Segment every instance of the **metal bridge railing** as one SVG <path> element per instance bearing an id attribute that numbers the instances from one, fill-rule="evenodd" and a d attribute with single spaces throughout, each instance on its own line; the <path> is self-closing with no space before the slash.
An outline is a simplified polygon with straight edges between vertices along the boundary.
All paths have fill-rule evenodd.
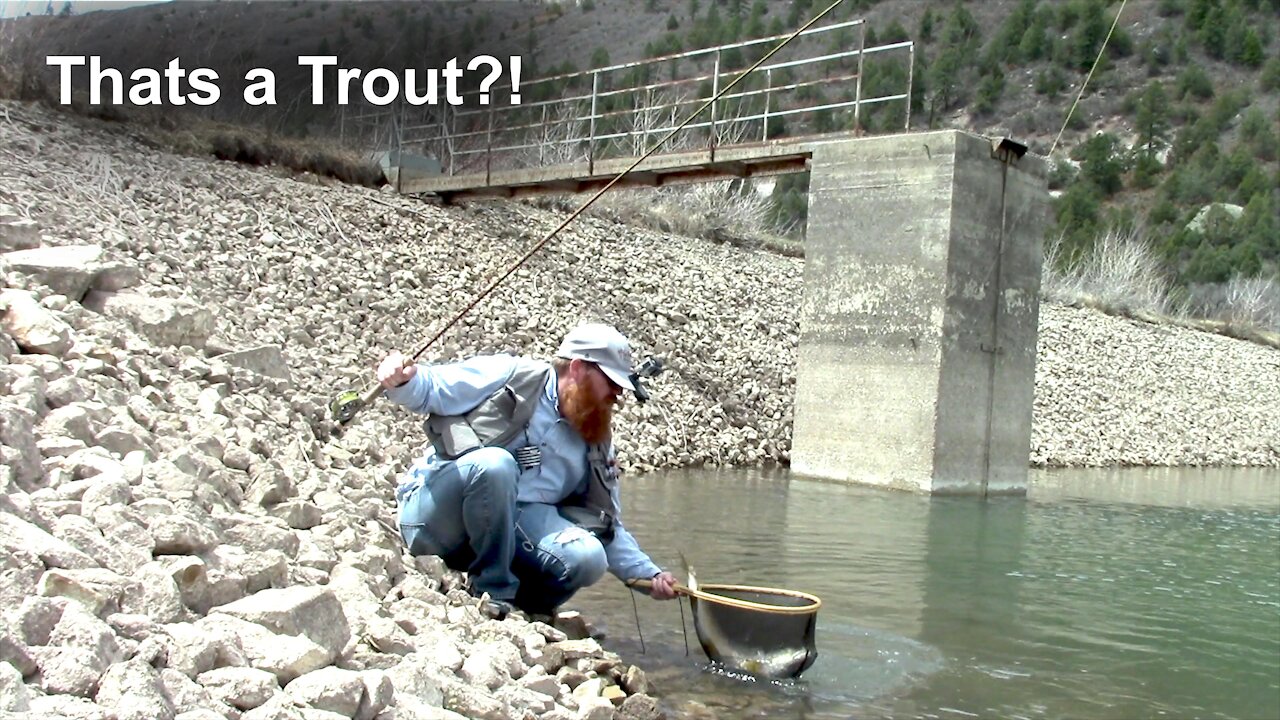
<path id="1" fill-rule="evenodd" d="M 443 172 L 453 175 L 585 162 L 589 171 L 602 159 L 638 156 L 787 35 L 774 36 L 670 54 L 637 61 L 527 80 L 518 87 L 524 102 L 511 106 L 509 85 L 489 87 L 490 105 L 480 107 L 474 99 L 478 92 L 463 93 L 469 105 L 416 108 L 403 103 L 390 109 L 345 109 L 340 119 L 342 134 L 356 133 L 396 152 L 412 152 L 439 158 Z M 903 130 L 909 126 L 915 49 L 912 40 L 866 47 L 866 21 L 859 19 L 810 29 L 711 105 L 705 118 L 694 122 L 663 151 L 708 149 L 777 138 L 790 133 L 789 119 L 810 133 L 840 130 L 863 132 L 866 109 L 901 101 Z M 867 86 L 868 71 L 879 61 L 876 87 Z"/>

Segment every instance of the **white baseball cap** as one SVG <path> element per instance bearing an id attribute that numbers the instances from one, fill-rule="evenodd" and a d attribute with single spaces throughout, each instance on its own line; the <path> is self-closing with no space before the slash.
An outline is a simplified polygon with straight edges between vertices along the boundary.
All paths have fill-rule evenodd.
<path id="1" fill-rule="evenodd" d="M 576 327 L 567 334 L 556 353 L 556 357 L 568 359 L 580 359 L 596 364 L 615 385 L 635 392 L 635 386 L 631 378 L 633 374 L 631 349 L 627 340 L 619 331 L 608 325 L 596 323 L 588 323 Z"/>

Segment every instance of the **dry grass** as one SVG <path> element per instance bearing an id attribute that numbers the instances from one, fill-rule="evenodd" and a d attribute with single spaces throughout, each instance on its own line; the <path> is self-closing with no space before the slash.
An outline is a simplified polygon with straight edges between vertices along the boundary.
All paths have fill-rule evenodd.
<path id="1" fill-rule="evenodd" d="M 380 167 L 370 159 L 326 139 L 295 138 L 278 135 L 261 128 L 215 122 L 191 115 L 176 118 L 172 113 L 156 113 L 137 108 L 91 106 L 77 100 L 68 108 L 57 108 L 70 112 L 103 120 L 128 124 L 140 139 L 168 152 L 199 156 L 211 155 L 219 159 L 258 166 L 273 166 L 335 179 L 348 184 L 376 187 L 386 183 Z"/>
<path id="2" fill-rule="evenodd" d="M 1233 278 L 1229 283 L 1195 287 L 1182 299 L 1177 299 L 1162 263 L 1139 231 L 1123 232 L 1112 230 L 1097 242 L 1091 252 L 1072 265 L 1063 262 L 1060 242 L 1046 245 L 1042 279 L 1042 294 L 1046 299 L 1068 305 L 1090 307 L 1109 313 L 1155 322 L 1169 323 L 1230 336 L 1280 348 L 1280 283 L 1274 278 Z"/>
<path id="3" fill-rule="evenodd" d="M 1091 251 L 1072 264 L 1064 260 L 1061 240 L 1046 245 L 1042 279 L 1042 293 L 1046 299 L 1064 304 L 1089 306 L 1121 314 L 1146 313 L 1168 316 L 1171 309 L 1171 285 L 1161 262 L 1139 230 L 1128 232 L 1111 230 L 1098 240 Z"/>
<path id="4" fill-rule="evenodd" d="M 99 120 L 126 124 L 140 140 L 165 151 L 194 156 L 213 156 L 219 159 L 259 166 L 275 166 L 334 179 L 349 184 L 377 187 L 386 182 L 380 167 L 370 159 L 326 139 L 306 139 L 281 136 L 260 128 L 215 122 L 192 115 L 177 115 L 171 111 L 158 112 L 149 108 L 90 105 L 77 95 L 70 106 L 51 105 L 54 109 Z"/>
<path id="5" fill-rule="evenodd" d="M 791 257 L 804 257 L 803 243 L 786 238 L 771 220 L 771 199 L 749 189 L 743 190 L 730 180 L 674 187 L 613 190 L 603 196 L 587 210 L 587 214 L 624 224 L 649 228 L 663 232 L 705 239 L 748 249 L 760 249 Z M 539 206 L 571 212 L 582 202 L 571 196 L 547 196 L 530 201 Z"/>
<path id="6" fill-rule="evenodd" d="M 1200 286 L 1192 289 L 1187 303 L 1188 315 L 1222 324 L 1222 332 L 1238 336 L 1249 336 L 1260 331 L 1265 334 L 1280 335 L 1280 282 L 1274 277 L 1261 277 L 1247 278 L 1235 275 L 1228 283 Z"/>
<path id="7" fill-rule="evenodd" d="M 301 139 L 282 136 L 258 127 L 215 122 L 198 113 L 169 108 L 102 105 L 90 105 L 84 92 L 74 93 L 68 106 L 59 105 L 56 90 L 49 85 L 50 76 L 40 63 L 44 58 L 32 54 L 32 44 L 22 45 L 16 41 L 16 23 L 0 24 L 0 96 L 44 104 L 56 110 L 104 121 L 126 124 L 140 139 L 166 151 L 192 155 L 212 155 L 220 159 L 265 166 L 272 165 L 331 178 L 347 183 L 375 187 L 385 183 L 381 170 L 374 162 L 325 139 Z"/>

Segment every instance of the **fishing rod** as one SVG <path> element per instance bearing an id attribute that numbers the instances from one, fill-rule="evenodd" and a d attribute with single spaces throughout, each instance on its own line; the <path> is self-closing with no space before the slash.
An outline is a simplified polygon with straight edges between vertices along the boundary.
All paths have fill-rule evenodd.
<path id="1" fill-rule="evenodd" d="M 749 74 L 828 14 L 845 0 L 836 0 L 796 30 L 710 98 L 687 118 L 669 132 L 629 166 L 614 177 L 542 239 L 528 250 L 512 265 L 477 295 L 433 336 L 411 357 L 406 359 L 406 365 L 414 362 L 449 330 L 510 276 L 514 273 L 597 200 L 613 187 Z M 372 386 L 364 390 L 348 390 L 337 395 L 330 403 L 331 417 L 340 424 L 349 423 L 360 410 L 376 401 L 384 389 L 380 383 L 374 382 Z"/>

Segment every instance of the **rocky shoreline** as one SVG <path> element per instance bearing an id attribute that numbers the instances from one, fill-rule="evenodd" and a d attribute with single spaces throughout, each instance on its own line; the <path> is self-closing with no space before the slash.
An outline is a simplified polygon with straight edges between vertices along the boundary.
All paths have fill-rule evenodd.
<path id="1" fill-rule="evenodd" d="M 0 542 L 7 551 L 0 577 L 0 715 L 81 718 L 547 718 L 655 718 L 664 715 L 642 672 L 590 640 L 526 619 L 485 620 L 439 561 L 407 557 L 395 532 L 394 481 L 423 440 L 417 420 L 381 401 L 340 430 L 325 415 L 333 394 L 365 385 L 375 362 L 391 348 L 415 350 L 486 283 L 564 216 L 515 203 L 439 208 L 410 198 L 156 151 L 121 127 L 62 116 L 35 106 L 0 102 L 0 303 L 6 307 L 0 341 Z M 603 319 L 625 328 L 640 352 L 663 356 L 671 369 L 654 384 L 658 401 L 622 411 L 619 451 L 630 472 L 699 464 L 761 464 L 788 461 L 801 261 L 583 218 L 424 355 L 429 361 L 497 350 L 548 356 L 565 330 L 583 319 Z M 1237 340 L 1046 304 L 1042 314 L 1032 464 L 1241 464 L 1280 468 L 1280 351 Z"/>

